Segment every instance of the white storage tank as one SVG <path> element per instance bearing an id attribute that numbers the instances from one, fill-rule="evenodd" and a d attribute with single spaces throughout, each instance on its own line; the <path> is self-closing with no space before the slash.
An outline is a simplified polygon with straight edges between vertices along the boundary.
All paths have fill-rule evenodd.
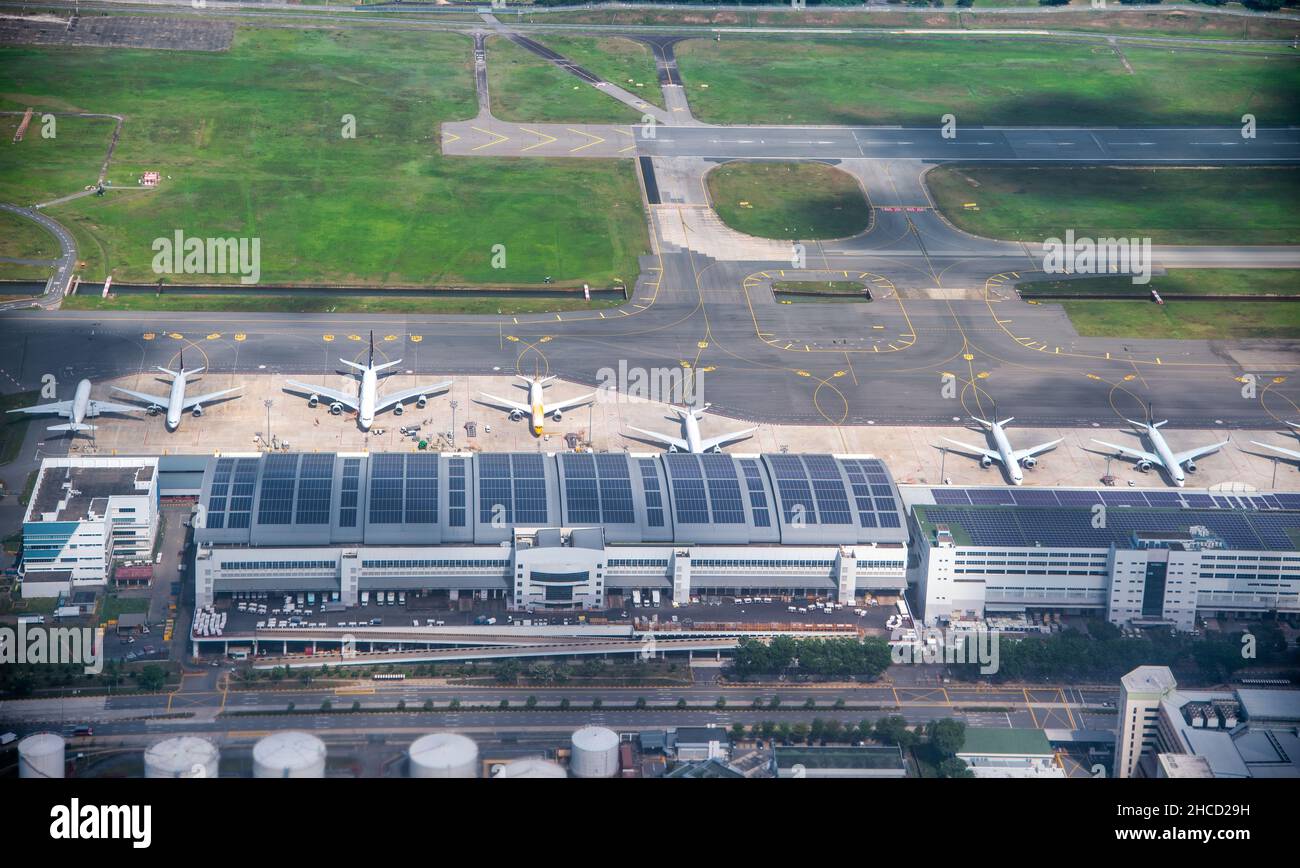
<path id="1" fill-rule="evenodd" d="M 478 774 L 479 755 L 476 743 L 465 736 L 453 733 L 434 733 L 417 738 L 408 748 L 409 776 L 413 778 L 476 778 Z"/>
<path id="2" fill-rule="evenodd" d="M 607 727 L 587 726 L 576 731 L 572 737 L 572 750 L 570 762 L 570 769 L 577 778 L 610 778 L 619 774 L 619 736 Z"/>
<path id="3" fill-rule="evenodd" d="M 24 738 L 18 743 L 19 777 L 36 779 L 65 778 L 65 739 L 53 733 L 37 733 Z"/>
<path id="4" fill-rule="evenodd" d="M 285 731 L 265 737 L 258 741 L 253 748 L 254 778 L 323 778 L 325 773 L 326 755 L 326 746 L 320 739 L 309 733 L 298 731 Z"/>
<path id="5" fill-rule="evenodd" d="M 219 752 L 217 747 L 207 739 L 191 736 L 180 736 L 161 740 L 150 747 L 144 752 L 145 778 L 215 778 L 219 776 Z"/>
<path id="6" fill-rule="evenodd" d="M 493 777 L 500 778 L 567 778 L 567 773 L 563 766 L 545 759 L 532 758 L 516 760 L 493 768 Z"/>

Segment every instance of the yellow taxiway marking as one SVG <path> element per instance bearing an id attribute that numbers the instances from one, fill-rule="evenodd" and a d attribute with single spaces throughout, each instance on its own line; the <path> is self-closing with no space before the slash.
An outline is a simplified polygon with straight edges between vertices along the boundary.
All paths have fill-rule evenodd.
<path id="1" fill-rule="evenodd" d="M 214 332 L 207 335 L 206 338 L 208 340 L 216 340 L 220 338 L 222 334 Z"/>
<path id="2" fill-rule="evenodd" d="M 237 333 L 233 336 L 235 340 L 241 342 L 246 340 L 246 333 Z"/>
<path id="3" fill-rule="evenodd" d="M 576 133 L 592 140 L 586 144 L 569 150 L 569 153 L 573 153 L 606 141 L 604 138 L 572 128 L 566 128 L 568 131 Z"/>
<path id="4" fill-rule="evenodd" d="M 527 147 L 523 148 L 521 152 L 525 152 L 530 150 L 553 142 L 558 140 L 558 138 L 539 131 L 521 126 L 519 129 L 521 130 L 541 137 L 545 141 L 540 141 Z"/>
<path id="5" fill-rule="evenodd" d="M 354 341 L 358 341 L 362 340 L 361 336 L 357 334 L 350 334 L 348 337 L 349 340 Z"/>
<path id="6" fill-rule="evenodd" d="M 326 342 L 331 342 L 335 339 L 333 334 L 324 334 L 322 339 Z"/>
<path id="7" fill-rule="evenodd" d="M 156 336 L 154 333 L 150 332 L 151 333 L 144 333 L 142 337 L 145 341 L 150 341 L 154 340 Z"/>
<path id="8" fill-rule="evenodd" d="M 409 340 L 414 343 L 419 343 L 423 339 L 421 335 L 408 335 Z"/>
<path id="9" fill-rule="evenodd" d="M 446 144 L 461 140 L 460 136 L 452 132 L 444 131 L 443 134 L 443 143 Z"/>
<path id="10" fill-rule="evenodd" d="M 384 341 L 389 342 L 395 341 L 398 339 L 396 335 L 390 334 L 383 338 Z"/>
<path id="11" fill-rule="evenodd" d="M 175 340 L 182 340 L 184 339 L 183 335 L 179 333 L 174 332 L 169 334 L 169 337 Z"/>
<path id="12" fill-rule="evenodd" d="M 509 140 L 508 136 L 501 135 L 494 132 L 477 127 L 470 127 L 474 130 L 494 137 L 494 140 L 472 148 L 471 150 L 475 151 L 493 146 Z"/>

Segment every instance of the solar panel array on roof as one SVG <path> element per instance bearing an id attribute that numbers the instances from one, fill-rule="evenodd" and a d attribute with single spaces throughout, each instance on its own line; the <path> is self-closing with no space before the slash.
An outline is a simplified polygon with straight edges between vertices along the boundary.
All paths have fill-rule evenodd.
<path id="1" fill-rule="evenodd" d="M 376 454 L 370 460 L 369 523 L 374 524 L 401 524 L 403 519 L 404 463 L 405 456 L 400 454 Z"/>
<path id="2" fill-rule="evenodd" d="M 663 495 L 661 491 L 655 459 L 643 458 L 638 460 L 647 512 L 647 524 L 651 527 L 664 527 Z"/>
<path id="3" fill-rule="evenodd" d="M 295 523 L 316 525 L 328 523 L 330 518 L 330 501 L 335 460 L 333 454 L 309 454 L 302 457 L 297 484 L 297 497 L 295 515 Z"/>
<path id="4" fill-rule="evenodd" d="M 767 528 L 771 526 L 771 519 L 766 492 L 763 485 L 762 472 L 756 459 L 742 459 L 740 463 L 745 477 L 754 527 Z"/>
<path id="5" fill-rule="evenodd" d="M 466 460 L 462 458 L 448 458 L 448 523 L 450 527 L 462 528 L 466 526 L 467 495 L 466 482 Z"/>
<path id="6" fill-rule="evenodd" d="M 271 454 L 266 457 L 263 469 L 258 501 L 258 524 L 291 524 L 294 492 L 298 461 L 301 456 L 297 454 Z"/>
<path id="7" fill-rule="evenodd" d="M 479 472 L 479 521 L 489 524 L 499 512 L 501 519 L 508 525 L 544 525 L 548 522 L 544 456 L 534 453 L 509 453 L 505 454 L 482 454 L 477 457 Z"/>
<path id="8" fill-rule="evenodd" d="M 897 502 L 890 476 L 881 461 L 877 459 L 838 459 L 848 477 L 861 527 L 900 527 L 900 521 Z"/>
<path id="9" fill-rule="evenodd" d="M 359 458 L 346 458 L 343 462 L 343 473 L 341 482 L 340 493 L 339 526 L 345 528 L 355 528 L 357 524 L 357 516 L 360 492 L 359 479 L 361 462 Z"/>
<path id="10" fill-rule="evenodd" d="M 405 524 L 433 524 L 438 522 L 438 470 L 439 458 L 438 454 L 420 453 L 405 456 L 406 461 Z"/>
<path id="11" fill-rule="evenodd" d="M 1153 508 L 1243 510 L 1275 510 L 1300 509 L 1300 494 L 1202 494 L 1178 491 L 1013 489 L 1009 488 L 944 488 L 930 488 L 935 504 L 943 506 L 994 505 L 1039 506 L 1089 506 L 1100 503 L 1110 506 Z"/>
<path id="12" fill-rule="evenodd" d="M 1250 550 L 1292 550 L 1300 537 L 1300 513 L 1273 512 L 1261 513 L 1221 510 L 1165 510 L 1135 507 L 1107 510 L 1104 526 L 1096 528 L 1092 509 L 1068 508 L 1012 509 L 948 506 L 925 506 L 923 510 L 926 521 L 963 528 L 974 546 L 1001 545 L 1020 547 L 1129 546 L 1134 532 L 1186 532 L 1190 526 L 1204 526 L 1231 548 Z"/>
<path id="13" fill-rule="evenodd" d="M 560 456 L 564 467 L 566 504 L 570 524 L 633 524 L 636 519 L 633 505 L 628 456 L 620 454 L 564 453 Z"/>

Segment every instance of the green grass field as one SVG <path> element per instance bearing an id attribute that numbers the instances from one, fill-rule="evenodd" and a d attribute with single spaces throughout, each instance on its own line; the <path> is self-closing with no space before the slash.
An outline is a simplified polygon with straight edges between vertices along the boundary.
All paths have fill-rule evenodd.
<path id="1" fill-rule="evenodd" d="M 328 313 L 485 314 L 513 315 L 552 312 L 605 309 L 622 304 L 621 300 L 584 300 L 580 295 L 574 299 L 468 295 L 463 298 L 425 297 L 415 298 L 331 298 L 321 297 L 236 295 L 140 295 L 130 294 L 104 299 L 94 295 L 75 295 L 66 299 L 61 308 L 74 310 L 193 311 Z"/>
<path id="2" fill-rule="evenodd" d="M 517 122 L 566 122 L 575 123 L 634 122 L 640 120 L 640 113 L 530 52 L 501 37 L 494 37 L 487 41 L 489 88 L 493 115 L 499 119 Z"/>
<path id="3" fill-rule="evenodd" d="M 77 237 L 85 279 L 101 279 L 110 269 L 118 282 L 153 282 L 151 241 L 180 230 L 193 237 L 240 236 L 261 238 L 262 283 L 400 285 L 529 284 L 590 282 L 594 287 L 636 278 L 637 257 L 649 248 L 634 169 L 629 162 L 443 158 L 437 141 L 439 122 L 475 116 L 471 43 L 464 35 L 367 30 L 306 30 L 239 28 L 231 52 L 219 54 L 90 49 L 0 48 L 0 107 L 115 112 L 128 117 L 109 175 L 122 188 L 151 168 L 165 176 L 158 190 L 121 189 L 49 209 Z M 105 122 L 79 128 L 61 121 L 56 143 L 0 147 L 0 189 L 8 200 L 69 193 L 94 180 L 112 128 Z M 235 275 L 172 275 L 172 282 L 234 282 Z M 491 268 L 495 244 L 505 244 L 507 269 Z M 356 117 L 356 139 L 342 137 L 344 114 Z"/>
<path id="4" fill-rule="evenodd" d="M 740 232 L 764 238 L 813 240 L 847 237 L 863 231 L 870 223 L 870 207 L 856 179 L 844 172 L 819 163 L 731 162 L 714 169 L 705 178 L 712 204 L 724 223 Z"/>
<path id="5" fill-rule="evenodd" d="M 60 255 L 60 249 L 57 239 L 39 224 L 32 220 L 4 211 L 0 210 L 0 257 L 7 257 L 29 259 L 55 259 Z"/>
<path id="6" fill-rule="evenodd" d="M 866 284 L 856 281 L 772 281 L 773 296 L 779 301 L 787 303 L 807 303 L 868 302 L 872 299 L 863 292 Z"/>
<path id="7" fill-rule="evenodd" d="M 46 282 L 54 270 L 53 266 L 45 266 L 4 262 L 0 262 L 0 281 Z M 5 293 L 7 288 L 0 282 L 0 293 Z"/>
<path id="8" fill-rule="evenodd" d="M 1073 230 L 1080 237 L 1150 237 L 1156 243 L 1187 244 L 1300 244 L 1300 213 L 1294 206 L 1300 195 L 1300 168 L 1238 168 L 1204 169 L 1078 167 L 997 167 L 939 166 L 925 176 L 936 205 L 957 227 L 981 236 L 1035 242 Z M 974 201 L 980 211 L 966 211 L 962 205 Z"/>
<path id="9" fill-rule="evenodd" d="M 15 116 L 0 116 L 0 141 L 6 145 L 0 149 L 0 201 L 25 206 L 44 202 L 80 191 L 96 182 L 116 123 L 113 119 L 66 117 L 55 116 L 53 139 L 41 137 L 41 112 L 96 110 L 76 107 L 59 97 L 39 97 L 14 92 L 8 69 L 0 69 L 0 108 L 17 109 L 33 105 L 38 108 L 21 143 L 12 144 L 13 135 L 22 118 Z M 122 185 L 136 186 L 136 179 L 119 172 L 110 172 L 107 179 Z M 0 61 L 19 60 L 18 49 L 0 49 Z"/>
<path id="10" fill-rule="evenodd" d="M 32 418 L 26 414 L 8 414 L 7 410 L 39 404 L 39 393 L 34 390 L 15 394 L 0 395 L 0 465 L 8 464 L 18 456 L 28 425 Z M 15 479 L 6 479 L 7 484 L 13 486 L 19 482 Z"/>
<path id="11" fill-rule="evenodd" d="M 547 47 L 565 56 L 603 78 L 643 98 L 649 102 L 664 108 L 663 94 L 658 84 L 655 59 L 649 45 L 622 37 L 544 36 L 539 39 Z"/>
<path id="12" fill-rule="evenodd" d="M 1279 126 L 1300 121 L 1300 67 L 1294 59 L 1222 54 L 1203 51 L 1124 47 L 1134 73 L 1129 73 L 1115 50 L 1107 46 L 1024 39 L 929 39 L 851 42 L 826 40 L 772 41 L 734 37 L 717 42 L 695 39 L 679 43 L 676 53 L 695 116 L 709 123 L 921 124 L 937 127 L 943 114 L 953 113 L 961 124 L 1074 125 L 1084 119 L 1094 125 L 1237 124 L 1246 111 Z"/>
<path id="13" fill-rule="evenodd" d="M 1071 280 L 1046 280 L 1021 283 L 1017 288 L 1021 293 L 1102 293 L 1120 296 L 1135 296 L 1148 297 L 1150 289 L 1154 289 L 1163 296 L 1182 295 L 1269 295 L 1292 297 L 1300 295 L 1300 270 L 1288 269 L 1180 269 L 1152 277 L 1150 284 L 1142 286 L 1134 285 L 1128 276 L 1111 276 Z"/>
<path id="14" fill-rule="evenodd" d="M 1079 333 L 1085 336 L 1219 340 L 1255 338 L 1300 338 L 1300 302 L 1225 302 L 1177 301 L 1159 305 L 1149 301 L 1061 301 L 1062 307 Z"/>

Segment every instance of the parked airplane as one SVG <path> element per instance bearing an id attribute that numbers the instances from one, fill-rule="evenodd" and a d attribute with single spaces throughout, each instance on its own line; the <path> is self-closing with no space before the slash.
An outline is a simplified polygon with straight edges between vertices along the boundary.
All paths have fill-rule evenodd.
<path id="1" fill-rule="evenodd" d="M 194 417 L 200 417 L 203 412 L 203 405 L 238 391 L 242 386 L 189 398 L 185 396 L 188 378 L 203 372 L 205 367 L 190 370 L 184 369 L 183 350 L 180 355 L 179 371 L 173 371 L 159 366 L 155 369 L 173 377 L 168 397 L 158 396 L 118 387 L 112 387 L 117 391 L 150 403 L 146 410 L 152 414 L 166 410 L 166 426 L 169 431 L 175 431 L 179 425 L 182 412 L 192 409 Z"/>
<path id="2" fill-rule="evenodd" d="M 1264 443 L 1252 440 L 1251 443 L 1257 446 L 1273 451 L 1293 460 L 1300 461 L 1300 451 L 1271 445 Z M 1287 421 L 1286 424 L 1300 433 L 1300 423 Z"/>
<path id="3" fill-rule="evenodd" d="M 994 421 L 970 417 L 975 421 L 990 429 L 995 448 L 994 450 L 969 445 L 944 437 L 949 442 L 980 455 L 981 466 L 987 468 L 996 460 L 1003 465 L 1010 480 L 1015 485 L 1021 485 L 1024 479 L 1021 467 L 1032 468 L 1037 464 L 1036 455 L 1054 447 L 1061 442 L 1062 438 L 1020 450 L 1013 449 L 1003 427 L 1014 420 L 1013 416 L 1001 421 L 996 421 L 996 407 L 994 407 Z"/>
<path id="4" fill-rule="evenodd" d="M 719 452 L 724 445 L 749 436 L 759 428 L 754 427 L 731 433 L 702 439 L 698 421 L 710 406 L 706 404 L 703 408 L 695 409 L 671 407 L 681 420 L 684 439 L 629 426 L 630 429 L 653 439 L 668 444 L 670 452 L 687 452 L 693 454 L 700 454 L 712 451 Z"/>
<path id="5" fill-rule="evenodd" d="M 595 398 L 595 392 L 576 398 L 563 400 L 547 408 L 544 403 L 543 390 L 556 376 L 531 378 L 519 375 L 520 379 L 527 385 L 529 396 L 527 405 L 485 393 L 480 393 L 491 402 L 508 408 L 510 421 L 517 421 L 526 415 L 530 417 L 533 433 L 537 436 L 542 436 L 544 419 L 549 415 L 558 423 L 562 418 L 562 411 L 586 403 Z"/>
<path id="6" fill-rule="evenodd" d="M 1211 453 L 1228 444 L 1227 440 L 1207 446 L 1175 453 L 1170 448 L 1159 430 L 1168 420 L 1157 422 L 1141 422 L 1125 419 L 1131 424 L 1141 429 L 1152 445 L 1154 453 L 1093 439 L 1093 441 L 1137 460 L 1138 469 L 1145 472 L 1153 466 L 1163 467 L 1176 486 L 1184 487 L 1186 479 L 1183 469 L 1184 464 L 1188 472 L 1195 472 L 1196 466 L 1195 459 Z M 1149 407 L 1148 419 L 1154 418 Z"/>
<path id="7" fill-rule="evenodd" d="M 374 365 L 374 347 L 373 332 L 371 330 L 368 363 L 363 365 L 340 359 L 343 364 L 360 372 L 361 377 L 357 395 L 351 395 L 331 388 L 288 380 L 288 390 L 309 394 L 308 403 L 310 407 L 316 407 L 322 399 L 330 400 L 329 409 L 332 415 L 340 415 L 345 408 L 356 410 L 358 414 L 358 423 L 363 430 L 368 430 L 373 423 L 376 414 L 391 407 L 395 415 L 401 415 L 404 411 L 403 403 L 414 398 L 417 406 L 421 409 L 425 408 L 429 396 L 449 389 L 453 381 L 447 381 L 427 386 L 419 386 L 406 389 L 381 397 L 377 395 L 379 373 L 400 364 L 401 359 L 378 365 Z"/>
<path id="8" fill-rule="evenodd" d="M 141 408 L 135 406 L 91 399 L 91 382 L 87 379 L 83 379 L 78 382 L 72 399 L 7 411 L 11 413 L 19 412 L 34 414 L 55 414 L 72 420 L 67 424 L 49 426 L 46 430 L 79 432 L 96 430 L 96 426 L 84 423 L 85 418 L 92 418 L 106 412 L 124 413 L 131 412 L 138 412 Z"/>

